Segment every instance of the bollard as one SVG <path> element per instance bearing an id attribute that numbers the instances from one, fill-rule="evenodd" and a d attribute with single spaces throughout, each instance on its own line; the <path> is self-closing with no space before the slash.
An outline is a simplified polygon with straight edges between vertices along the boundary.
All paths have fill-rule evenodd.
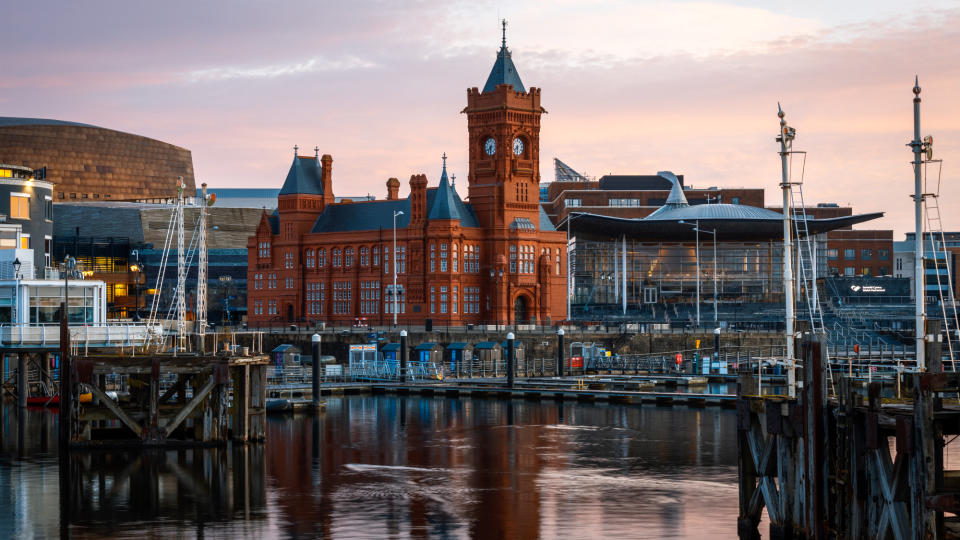
<path id="1" fill-rule="evenodd" d="M 507 359 L 506 363 L 507 377 L 507 388 L 514 388 L 514 335 L 512 332 L 507 334 Z"/>
<path id="2" fill-rule="evenodd" d="M 401 330 L 400 335 L 400 359 L 399 378 L 401 382 L 406 382 L 407 358 L 407 330 Z"/>
<path id="3" fill-rule="evenodd" d="M 320 373 L 321 367 L 320 363 L 321 337 L 317 332 L 312 337 L 312 354 L 313 358 L 312 375 L 312 403 L 314 411 L 319 411 L 321 404 L 320 397 L 321 393 L 320 386 Z"/>
<path id="4" fill-rule="evenodd" d="M 555 374 L 560 377 L 564 377 L 564 330 L 561 328 L 557 330 L 557 362 Z"/>
<path id="5" fill-rule="evenodd" d="M 27 357 L 25 353 L 16 354 L 18 359 L 17 376 L 17 394 L 18 404 L 20 408 L 26 408 L 28 404 L 27 398 L 29 393 L 28 379 L 27 374 Z"/>

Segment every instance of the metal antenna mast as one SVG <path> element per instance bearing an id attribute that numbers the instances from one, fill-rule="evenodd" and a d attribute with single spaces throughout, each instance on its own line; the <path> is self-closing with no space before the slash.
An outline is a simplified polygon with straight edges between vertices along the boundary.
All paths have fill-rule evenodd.
<path id="1" fill-rule="evenodd" d="M 794 280 L 792 272 L 792 246 L 790 197 L 791 191 L 790 175 L 788 164 L 788 157 L 792 147 L 792 142 L 795 137 L 795 129 L 788 126 L 785 120 L 785 115 L 778 102 L 778 116 L 780 120 L 780 133 L 776 139 L 780 144 L 780 152 L 782 168 L 783 220 L 783 284 L 785 300 L 786 350 L 788 360 L 794 360 L 794 300 L 793 296 L 794 288 Z"/>
<path id="2" fill-rule="evenodd" d="M 203 355 L 205 342 L 205 331 L 207 323 L 207 250 L 206 227 L 206 208 L 208 204 L 207 195 L 207 183 L 202 183 L 201 188 L 201 198 L 199 202 L 198 239 L 198 269 L 197 286 L 196 331 L 198 338 L 198 349 Z"/>
<path id="3" fill-rule="evenodd" d="M 184 204 L 184 186 L 183 177 L 178 177 L 177 186 L 178 196 L 175 217 L 175 225 L 177 233 L 177 277 L 176 300 L 177 328 L 177 342 L 174 348 L 175 352 L 186 349 L 186 316 L 185 293 L 186 269 L 185 263 L 183 210 Z"/>
<path id="4" fill-rule="evenodd" d="M 914 283 L 915 287 L 915 343 L 917 367 L 921 371 L 926 370 L 924 350 L 925 318 L 925 283 L 923 253 L 923 234 L 924 198 L 922 180 L 922 170 L 924 146 L 920 133 L 920 89 L 917 76 L 915 80 L 913 104 L 914 138 L 909 144 L 915 157 L 913 161 L 915 190 L 913 197 L 915 205 L 915 243 L 914 247 L 915 257 Z"/>

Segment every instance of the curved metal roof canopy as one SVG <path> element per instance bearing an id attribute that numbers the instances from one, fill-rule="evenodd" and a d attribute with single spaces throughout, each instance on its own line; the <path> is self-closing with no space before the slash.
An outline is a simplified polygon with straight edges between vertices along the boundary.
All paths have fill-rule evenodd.
<path id="1" fill-rule="evenodd" d="M 742 205 L 712 204 L 662 209 L 646 218 L 622 218 L 586 213 L 571 213 L 557 226 L 557 230 L 565 230 L 569 224 L 571 234 L 586 239 L 602 240 L 616 238 L 622 235 L 641 241 L 692 241 L 697 236 L 693 226 L 698 225 L 703 231 L 715 231 L 719 241 L 738 241 L 783 240 L 783 215 L 770 210 Z M 807 219 L 807 228 L 812 235 L 848 227 L 883 217 L 883 212 L 872 213 L 826 219 Z"/>

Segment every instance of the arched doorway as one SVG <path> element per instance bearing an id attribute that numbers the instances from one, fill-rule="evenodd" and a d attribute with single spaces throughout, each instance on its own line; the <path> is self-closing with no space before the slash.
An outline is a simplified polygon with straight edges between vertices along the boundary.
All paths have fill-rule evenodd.
<path id="1" fill-rule="evenodd" d="M 528 320 L 528 314 L 527 301 L 525 295 L 520 295 L 515 299 L 514 308 L 514 324 L 526 324 Z"/>
<path id="2" fill-rule="evenodd" d="M 292 304 L 287 304 L 287 318 L 288 322 L 294 322 L 294 308 Z"/>

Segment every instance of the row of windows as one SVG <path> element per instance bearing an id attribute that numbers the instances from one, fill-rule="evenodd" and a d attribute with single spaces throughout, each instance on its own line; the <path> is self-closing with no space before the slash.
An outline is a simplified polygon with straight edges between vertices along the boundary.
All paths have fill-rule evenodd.
<path id="1" fill-rule="evenodd" d="M 323 315 L 323 305 L 325 298 L 325 284 L 322 282 L 308 282 L 306 285 L 306 294 L 305 298 L 307 306 L 307 313 L 311 315 Z"/>
<path id="2" fill-rule="evenodd" d="M 264 315 L 264 300 L 254 300 L 254 315 Z M 267 315 L 277 315 L 277 300 L 268 300 L 267 307 Z"/>
<path id="3" fill-rule="evenodd" d="M 270 242 L 258 242 L 258 258 L 270 258 Z"/>
<path id="4" fill-rule="evenodd" d="M 10 206 L 9 219 L 30 220 L 30 194 L 17 192 L 10 195 Z M 44 202 L 44 219 L 51 222 L 53 218 L 53 204 L 51 198 L 46 198 Z"/>
<path id="5" fill-rule="evenodd" d="M 844 260 L 856 260 L 856 249 L 848 248 L 844 250 Z M 886 249 L 879 249 L 877 252 L 877 260 L 889 260 L 890 254 L 890 250 Z M 861 249 L 861 260 L 873 260 L 873 249 Z M 827 254 L 828 260 L 838 260 L 839 256 L 839 250 L 834 248 L 827 250 Z"/>
<path id="6" fill-rule="evenodd" d="M 867 276 L 872 276 L 873 272 L 872 268 L 867 266 L 862 267 L 860 272 L 858 275 L 856 267 L 848 266 L 843 268 L 842 274 L 844 277 Z M 883 276 L 890 275 L 890 267 L 882 266 L 877 268 L 877 276 Z M 839 268 L 831 267 L 831 274 L 835 276 L 841 275 Z"/>
<path id="7" fill-rule="evenodd" d="M 509 246 L 510 260 L 510 273 L 525 273 L 530 274 L 534 273 L 535 267 L 534 260 L 535 248 L 531 245 L 520 245 L 519 247 L 515 245 Z"/>
<path id="8" fill-rule="evenodd" d="M 264 289 L 264 273 L 255 273 L 253 277 L 254 285 L 254 289 Z M 270 273 L 266 274 L 267 288 L 272 289 L 277 289 L 277 273 Z M 287 288 L 292 288 L 292 279 L 287 277 Z"/>

